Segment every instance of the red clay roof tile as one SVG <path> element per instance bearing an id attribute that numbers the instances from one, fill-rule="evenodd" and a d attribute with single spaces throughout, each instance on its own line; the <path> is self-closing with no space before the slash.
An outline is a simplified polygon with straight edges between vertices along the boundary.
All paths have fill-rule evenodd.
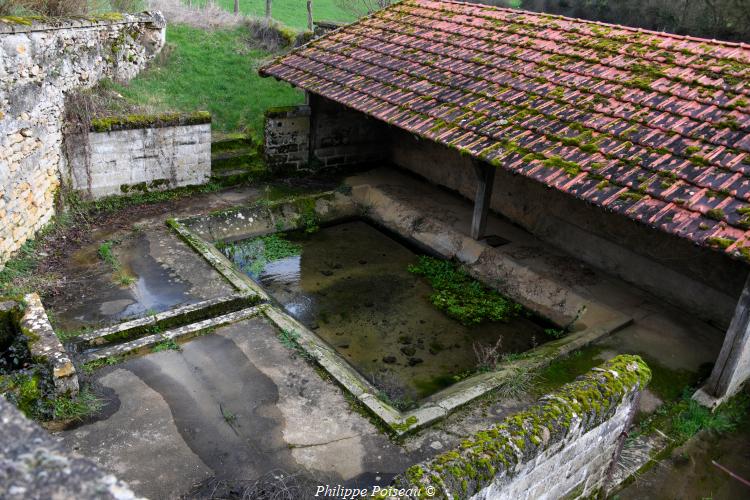
<path id="1" fill-rule="evenodd" d="M 261 75 L 275 77 L 442 144 L 539 181 L 584 200 L 625 215 L 650 226 L 750 261 L 750 46 L 695 38 L 509 9 L 439 0 L 406 0 L 292 51 L 261 68 Z"/>

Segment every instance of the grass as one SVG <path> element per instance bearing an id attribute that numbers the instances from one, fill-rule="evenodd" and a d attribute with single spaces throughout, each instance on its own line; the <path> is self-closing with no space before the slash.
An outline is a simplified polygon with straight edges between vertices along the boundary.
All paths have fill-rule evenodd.
<path id="1" fill-rule="evenodd" d="M 504 398 L 511 398 L 518 399 L 534 391 L 537 383 L 538 377 L 536 372 L 527 368 L 516 368 L 512 376 L 504 378 L 495 390 L 498 394 Z"/>
<path id="2" fill-rule="evenodd" d="M 180 345 L 172 339 L 169 339 L 156 344 L 151 348 L 152 352 L 158 352 L 170 350 L 180 351 L 181 349 Z"/>
<path id="3" fill-rule="evenodd" d="M 111 366 L 120 363 L 124 358 L 116 356 L 111 356 L 84 363 L 81 367 L 85 374 L 91 374 L 96 370 L 105 366 Z"/>
<path id="4" fill-rule="evenodd" d="M 487 320 L 492 321 L 505 321 L 519 314 L 522 310 L 521 306 L 486 287 L 463 272 L 458 265 L 452 262 L 427 256 L 419 256 L 417 264 L 408 267 L 409 272 L 425 277 L 435 291 L 429 298 L 433 304 L 448 315 L 466 325 L 477 324 Z"/>
<path id="5" fill-rule="evenodd" d="M 68 421 L 72 420 L 76 421 L 80 421 L 89 416 L 97 413 L 103 408 L 104 404 L 103 400 L 96 396 L 89 388 L 83 387 L 76 397 L 58 396 L 54 402 L 54 419 L 59 420 Z"/>
<path id="6" fill-rule="evenodd" d="M 112 250 L 112 247 L 119 243 L 111 240 L 107 240 L 100 245 L 98 249 L 98 254 L 103 261 L 110 265 L 114 272 L 113 279 L 119 285 L 127 287 L 134 283 L 136 279 L 124 270 L 119 260 Z"/>
<path id="7" fill-rule="evenodd" d="M 283 346 L 291 350 L 304 359 L 312 360 L 315 358 L 310 353 L 306 351 L 299 341 L 300 337 L 300 334 L 291 330 L 281 330 L 277 335 L 278 338 Z"/>
<path id="8" fill-rule="evenodd" d="M 0 272 L 0 295 L 21 297 L 21 295 L 43 289 L 46 277 L 34 274 L 40 261 L 44 256 L 40 255 L 46 240 L 52 240 L 64 235 L 69 228 L 74 225 L 74 221 L 68 212 L 54 216 L 49 223 L 36 233 L 35 238 L 26 241 L 5 264 L 4 268 Z"/>
<path id="9" fill-rule="evenodd" d="M 208 110 L 212 115 L 212 126 L 214 131 L 227 133 L 246 130 L 258 137 L 262 136 L 263 113 L 270 107 L 300 104 L 304 101 L 303 93 L 275 80 L 261 78 L 257 72 L 258 67 L 273 54 L 267 51 L 251 48 L 247 41 L 247 31 L 242 28 L 207 31 L 182 25 L 167 25 L 167 41 L 171 47 L 164 63 L 154 64 L 125 86 L 109 82 L 105 84 L 133 104 L 147 108 L 155 112 Z"/>
<path id="10" fill-rule="evenodd" d="M 277 20 L 291 27 L 301 30 L 307 30 L 307 11 L 303 0 L 274 0 L 272 4 L 272 17 Z M 326 20 L 324 21 L 350 22 L 356 19 L 355 15 L 342 9 L 332 0 L 314 0 L 313 5 L 313 19 L 317 21 Z M 258 17 L 265 17 L 265 0 L 240 0 L 240 9 L 242 13 Z M 228 11 L 233 12 L 234 6 L 234 0 L 216 0 L 217 4 Z M 202 6 L 203 0 L 196 3 Z"/>
<path id="11" fill-rule="evenodd" d="M 674 446 L 681 444 L 699 432 L 705 430 L 717 433 L 727 433 L 732 432 L 747 424 L 750 416 L 750 395 L 744 392 L 733 397 L 713 411 L 702 406 L 691 398 L 694 388 L 686 387 L 678 400 L 667 402 L 646 419 L 642 421 L 631 435 L 635 436 L 652 433 L 657 429 L 671 438 Z"/>
<path id="12" fill-rule="evenodd" d="M 47 274 L 38 272 L 39 264 L 46 256 L 42 254 L 50 246 L 76 229 L 84 229 L 98 216 L 113 213 L 130 207 L 174 201 L 196 195 L 215 192 L 221 189 L 221 184 L 209 183 L 204 185 L 183 187 L 170 190 L 138 193 L 126 196 L 110 196 L 94 201 L 84 201 L 74 193 L 65 194 L 64 203 L 68 210 L 57 214 L 30 240 L 26 241 L 0 271 L 0 296 L 18 296 L 35 291 L 44 294 L 52 282 L 59 278 L 53 273 Z"/>

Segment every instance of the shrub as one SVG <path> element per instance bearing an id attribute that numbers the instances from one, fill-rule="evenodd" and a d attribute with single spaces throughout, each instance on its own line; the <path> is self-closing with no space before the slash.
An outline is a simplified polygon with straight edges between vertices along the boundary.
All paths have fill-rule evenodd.
<path id="1" fill-rule="evenodd" d="M 268 51 L 274 51 L 295 46 L 306 41 L 304 35 L 281 23 L 272 19 L 268 20 L 264 18 L 247 18 L 246 25 L 250 33 L 250 37 L 253 42 Z"/>
<path id="2" fill-rule="evenodd" d="M 88 11 L 88 0 L 0 0 L 0 15 L 33 15 L 57 17 L 74 16 L 85 15 Z"/>

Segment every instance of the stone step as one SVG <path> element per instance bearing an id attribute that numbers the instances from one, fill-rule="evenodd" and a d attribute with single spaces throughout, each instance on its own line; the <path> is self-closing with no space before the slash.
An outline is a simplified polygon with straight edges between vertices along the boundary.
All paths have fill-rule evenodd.
<path id="1" fill-rule="evenodd" d="M 239 168 L 251 168 L 262 165 L 263 159 L 256 151 L 249 154 L 245 153 L 234 155 L 223 154 L 221 159 L 212 159 L 211 167 L 213 172 L 230 169 Z"/>
<path id="2" fill-rule="evenodd" d="M 211 145 L 211 149 L 212 155 L 225 151 L 230 151 L 244 149 L 256 149 L 256 141 L 246 136 L 240 136 L 238 137 L 230 137 L 230 138 L 213 141 Z"/>
<path id="3" fill-rule="evenodd" d="M 173 326 L 179 323 L 183 324 L 215 315 L 228 310 L 235 310 L 248 305 L 255 295 L 249 291 L 244 291 L 225 296 L 206 300 L 178 307 L 165 311 L 82 334 L 73 340 L 72 344 L 100 345 L 108 342 L 107 336 L 121 336 L 126 337 L 130 331 L 135 337 L 140 332 L 148 333 L 150 327 L 167 324 Z"/>
<path id="4" fill-rule="evenodd" d="M 266 305 L 260 305 L 247 308 L 220 316 L 203 320 L 162 332 L 156 333 L 123 343 L 91 350 L 81 354 L 76 358 L 81 364 L 112 357 L 121 357 L 155 345 L 168 340 L 177 340 L 184 337 L 193 336 L 204 330 L 229 324 L 258 315 L 265 309 Z"/>
<path id="5" fill-rule="evenodd" d="M 259 152 L 256 147 L 248 147 L 246 148 L 242 148 L 231 150 L 224 150 L 216 152 L 212 152 L 211 157 L 213 162 L 229 160 L 236 158 L 249 157 L 259 157 Z"/>

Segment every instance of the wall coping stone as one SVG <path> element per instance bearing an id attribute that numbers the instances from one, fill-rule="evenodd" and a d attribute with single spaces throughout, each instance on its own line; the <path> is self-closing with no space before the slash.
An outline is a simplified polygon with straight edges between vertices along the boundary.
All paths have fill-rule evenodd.
<path id="1" fill-rule="evenodd" d="M 25 294 L 23 300 L 25 305 L 20 324 L 21 330 L 28 339 L 29 347 L 32 357 L 43 361 L 51 369 L 56 395 L 62 395 L 75 396 L 79 390 L 79 385 L 76 370 L 70 357 L 55 333 L 52 327 L 38 293 Z"/>
<path id="2" fill-rule="evenodd" d="M 0 16 L 0 34 L 7 34 L 62 30 L 74 28 L 82 28 L 99 26 L 142 23 L 153 24 L 155 28 L 161 29 L 166 26 L 166 20 L 160 11 L 145 11 L 138 14 L 110 13 L 88 16 L 57 18 L 41 16 Z"/>
<path id="3" fill-rule="evenodd" d="M 300 116 L 311 116 L 311 109 L 309 105 L 291 105 L 289 106 L 281 106 L 268 108 L 263 115 L 267 118 L 288 118 Z"/>
<path id="4" fill-rule="evenodd" d="M 205 110 L 188 113 L 138 114 L 98 117 L 91 120 L 90 132 L 106 132 L 150 128 L 157 128 L 177 126 L 184 126 L 204 124 L 210 124 L 212 120 L 211 114 Z"/>

